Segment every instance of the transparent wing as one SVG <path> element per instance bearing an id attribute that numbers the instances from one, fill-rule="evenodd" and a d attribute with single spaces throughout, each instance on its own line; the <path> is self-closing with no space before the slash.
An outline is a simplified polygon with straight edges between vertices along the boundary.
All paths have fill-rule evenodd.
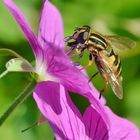
<path id="1" fill-rule="evenodd" d="M 105 36 L 106 39 L 115 52 L 117 52 L 126 51 L 135 47 L 136 45 L 135 41 L 134 41 L 131 39 L 126 37 L 118 36 L 114 36 L 116 35 L 112 36 Z"/>
<path id="2" fill-rule="evenodd" d="M 119 99 L 122 99 L 123 98 L 123 94 L 122 81 L 122 77 L 121 76 L 117 78 L 115 76 L 115 79 L 113 74 L 110 74 L 109 78 L 109 82 L 114 93 Z"/>
<path id="3" fill-rule="evenodd" d="M 109 83 L 115 95 L 120 99 L 124 98 L 123 97 L 123 92 L 122 81 L 122 77 L 120 74 L 119 77 L 117 73 L 116 75 L 116 69 L 109 60 L 104 53 L 100 53 L 100 57 L 99 55 L 101 62 L 101 63 L 103 70 L 108 76 Z"/>

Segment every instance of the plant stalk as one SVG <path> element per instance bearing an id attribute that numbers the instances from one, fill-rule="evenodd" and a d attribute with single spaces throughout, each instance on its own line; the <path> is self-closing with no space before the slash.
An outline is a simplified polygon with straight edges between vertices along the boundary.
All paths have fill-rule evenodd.
<path id="1" fill-rule="evenodd" d="M 7 109 L 0 117 L 0 126 L 2 126 L 2 125 L 5 121 L 16 108 L 17 107 L 22 103 L 31 95 L 34 88 L 36 84 L 36 81 L 34 80 L 32 80 L 30 84 L 25 88 L 23 92 L 20 92 L 22 93 L 18 95 L 15 99 L 10 105 Z"/>

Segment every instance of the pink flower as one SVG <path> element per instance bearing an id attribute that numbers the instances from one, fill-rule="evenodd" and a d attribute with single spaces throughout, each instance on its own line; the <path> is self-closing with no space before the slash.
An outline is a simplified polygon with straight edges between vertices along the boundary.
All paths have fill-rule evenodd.
<path id="1" fill-rule="evenodd" d="M 76 107 L 71 100 L 70 96 L 69 98 L 69 93 L 65 90 L 63 86 L 53 83 L 52 87 L 52 89 L 55 85 L 57 90 L 54 95 L 54 91 L 49 89 L 46 82 L 41 83 L 43 84 L 38 84 L 38 86 L 36 90 L 35 91 L 34 97 L 37 102 L 37 104 L 41 111 L 43 115 L 49 123 L 53 130 L 56 140 L 139 140 L 139 134 L 138 130 L 134 124 L 127 120 L 119 117 L 112 112 L 109 108 L 104 106 L 104 108 L 110 120 L 110 128 L 108 129 L 107 125 L 104 121 L 102 117 L 92 105 L 88 107 L 82 116 L 78 109 Z M 41 88 L 43 90 L 37 90 Z"/>
<path id="2" fill-rule="evenodd" d="M 75 67 L 69 58 L 65 53 L 64 51 L 65 49 L 63 39 L 64 39 L 63 32 L 63 25 L 60 13 L 59 12 L 55 7 L 55 6 L 46 0 L 43 3 L 43 8 L 41 14 L 38 36 L 35 35 L 25 17 L 18 7 L 15 4 L 12 0 L 3 0 L 4 3 L 14 17 L 17 22 L 24 33 L 32 49 L 35 56 L 35 67 L 32 67 L 30 63 L 26 60 L 23 58 L 13 59 L 9 62 L 8 63 L 7 67 L 8 71 L 20 71 L 36 73 L 38 76 L 37 78 L 38 84 L 42 84 L 42 81 L 45 82 L 48 87 L 48 91 L 52 87 L 53 83 L 56 83 L 64 86 L 66 90 L 80 94 L 85 97 L 88 98 L 91 103 L 97 110 L 108 124 L 109 124 L 108 118 L 103 107 L 103 105 L 100 100 L 99 102 L 98 96 L 99 97 L 97 90 L 93 87 L 91 88 L 89 85 L 88 81 L 88 77 L 83 74 L 80 70 Z M 19 69 L 17 69 L 13 68 L 14 62 L 19 65 L 20 63 L 21 65 Z M 57 91 L 57 89 L 54 85 L 53 90 L 53 91 L 55 95 Z M 43 89 L 39 87 L 41 86 L 37 86 L 36 91 L 38 87 L 40 92 Z M 24 63 L 24 68 L 23 66 Z"/>
<path id="3" fill-rule="evenodd" d="M 63 26 L 61 16 L 58 10 L 51 3 L 46 0 L 43 1 L 43 7 L 41 15 L 38 36 L 35 35 L 32 30 L 25 17 L 12 0 L 3 0 L 4 3 L 13 15 L 19 25 L 24 33 L 32 49 L 35 56 L 35 67 L 32 67 L 28 61 L 23 58 L 14 59 L 14 62 L 10 63 L 10 66 L 7 66 L 8 71 L 19 71 L 32 72 L 38 75 L 37 79 L 38 83 L 34 90 L 34 98 L 41 112 L 45 118 L 50 124 L 53 129 L 55 136 L 58 140 L 108 140 L 114 140 L 115 136 L 115 140 L 128 139 L 126 140 L 133 139 L 138 140 L 138 132 L 133 124 L 125 120 L 119 118 L 113 114 L 108 108 L 104 106 L 104 99 L 98 100 L 99 94 L 96 89 L 88 84 L 88 78 L 78 69 L 74 66 L 68 56 L 64 52 L 65 49 L 63 39 Z M 91 106 L 87 108 L 83 116 L 82 116 L 78 110 L 72 102 L 69 96 L 68 91 L 78 93 L 85 97 L 91 102 Z M 25 65 L 20 65 L 19 69 L 17 70 L 12 67 L 13 63 Z M 119 127 L 120 124 L 124 124 L 124 127 Z M 109 127 L 109 122 L 111 127 Z M 121 136 L 120 131 L 122 134 Z"/>

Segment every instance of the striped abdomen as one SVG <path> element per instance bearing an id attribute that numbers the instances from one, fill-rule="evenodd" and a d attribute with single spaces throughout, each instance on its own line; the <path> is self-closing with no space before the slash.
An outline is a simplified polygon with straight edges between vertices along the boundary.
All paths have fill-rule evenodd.
<path id="1" fill-rule="evenodd" d="M 116 78 L 120 76 L 121 76 L 121 70 L 122 72 L 121 66 L 121 62 L 118 56 L 114 53 L 113 48 L 110 47 L 105 39 L 100 35 L 96 33 L 91 33 L 91 34 L 88 41 L 88 49 L 91 54 L 95 53 L 94 52 L 94 51 L 100 54 L 101 56 L 102 57 L 97 59 L 100 61 L 96 62 L 101 64 L 99 64 L 105 71 L 109 71 L 107 69 L 110 69 L 112 72 L 113 73 L 116 75 Z M 103 61 L 105 61 L 106 64 L 103 64 Z M 101 57 L 99 56 L 97 55 L 97 57 Z M 102 59 L 104 60 L 100 60 L 101 59 Z"/>
<path id="2" fill-rule="evenodd" d="M 118 55 L 115 54 L 112 48 L 111 50 L 107 52 L 107 58 L 106 58 L 108 62 L 110 65 L 110 67 L 113 67 L 111 69 L 113 70 L 115 75 L 116 75 L 117 79 L 120 75 L 121 76 L 122 71 L 120 57 L 119 59 Z"/>

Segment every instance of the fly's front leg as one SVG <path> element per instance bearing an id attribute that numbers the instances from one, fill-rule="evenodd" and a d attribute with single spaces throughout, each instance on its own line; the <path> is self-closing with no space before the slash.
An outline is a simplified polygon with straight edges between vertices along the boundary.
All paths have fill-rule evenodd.
<path id="1" fill-rule="evenodd" d="M 105 86 L 104 87 L 100 92 L 99 99 L 101 98 L 102 93 L 103 93 L 107 90 L 108 84 L 108 75 L 106 74 L 101 74 L 105 82 Z"/>
<path id="2" fill-rule="evenodd" d="M 75 46 L 74 50 L 76 51 L 76 54 L 74 54 L 70 55 L 70 59 L 71 58 L 75 56 L 79 57 L 80 59 L 83 55 L 83 51 L 87 48 L 83 47 L 82 46 L 81 44 L 75 44 L 74 48 Z"/>
<path id="3" fill-rule="evenodd" d="M 76 48 L 77 44 L 77 41 L 72 41 L 74 42 L 68 42 L 66 46 L 69 47 L 71 48 L 65 53 L 68 55 L 72 53 Z"/>

